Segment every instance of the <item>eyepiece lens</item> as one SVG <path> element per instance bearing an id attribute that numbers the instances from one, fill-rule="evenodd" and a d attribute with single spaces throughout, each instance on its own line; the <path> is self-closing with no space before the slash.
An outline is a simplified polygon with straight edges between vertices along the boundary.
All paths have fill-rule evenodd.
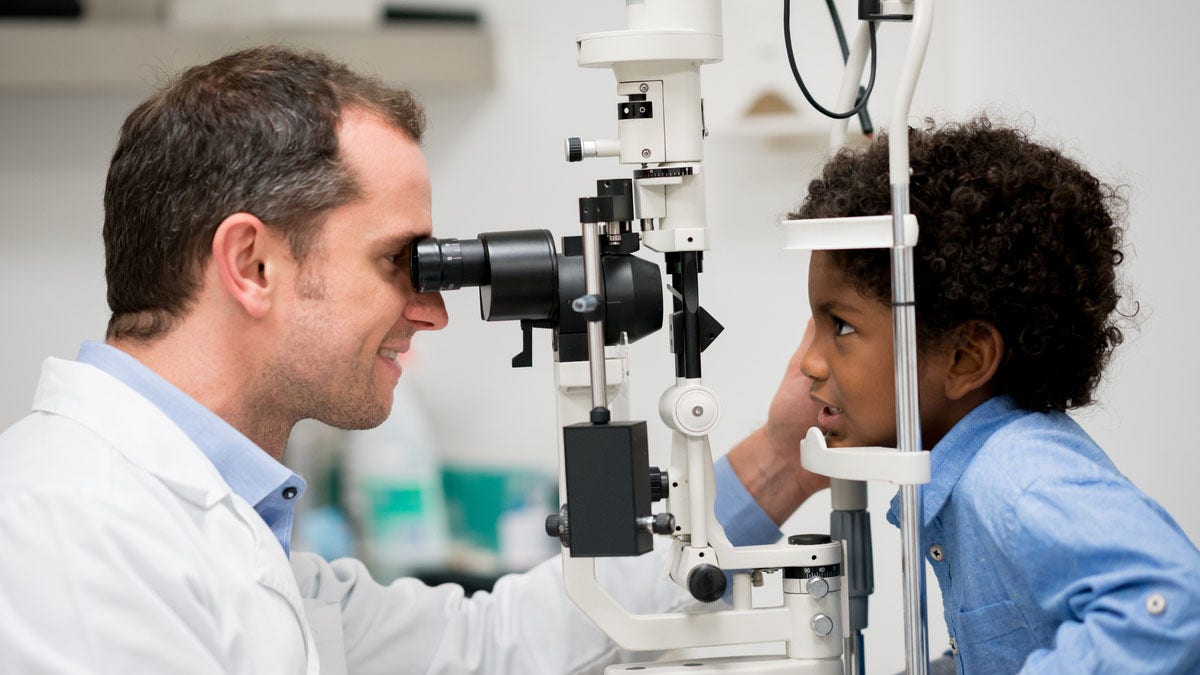
<path id="1" fill-rule="evenodd" d="M 416 242 L 412 249 L 410 272 L 413 285 L 417 292 L 426 293 L 458 289 L 465 286 L 483 286 L 491 282 L 488 255 L 485 244 L 481 239 L 470 239 L 463 241 L 454 238 L 438 239 L 430 237 Z"/>
<path id="2" fill-rule="evenodd" d="M 411 280 L 415 290 L 420 293 L 429 293 L 449 289 L 442 285 L 447 266 L 444 260 L 442 250 L 443 241 L 458 241 L 454 240 L 441 240 L 430 237 L 416 242 L 412 249 L 410 269 Z"/>

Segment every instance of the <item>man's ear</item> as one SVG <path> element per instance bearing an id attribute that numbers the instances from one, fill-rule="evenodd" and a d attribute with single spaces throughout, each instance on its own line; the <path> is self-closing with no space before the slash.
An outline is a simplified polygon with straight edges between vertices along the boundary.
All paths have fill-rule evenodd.
<path id="1" fill-rule="evenodd" d="M 1003 358 L 1004 350 L 1004 341 L 998 329 L 990 323 L 983 321 L 968 321 L 958 326 L 950 338 L 953 342 L 952 360 L 947 377 L 945 387 L 946 396 L 952 400 L 959 400 L 971 393 L 988 387 L 995 375 Z"/>
<path id="2" fill-rule="evenodd" d="M 291 259 L 290 249 L 285 238 L 271 229 L 257 217 L 249 213 L 239 212 L 226 217 L 217 228 L 212 241 L 212 260 L 223 290 L 253 318 L 262 318 L 267 315 L 278 291 L 279 281 L 278 276 L 283 270 L 286 261 Z"/>

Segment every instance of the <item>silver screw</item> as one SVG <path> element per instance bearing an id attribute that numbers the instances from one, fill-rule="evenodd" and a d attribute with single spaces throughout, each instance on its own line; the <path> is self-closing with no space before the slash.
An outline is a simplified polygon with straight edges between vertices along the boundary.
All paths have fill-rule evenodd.
<path id="1" fill-rule="evenodd" d="M 572 300 L 572 309 L 578 313 L 583 313 L 592 311 L 599 307 L 599 298 L 594 295 L 585 295 Z"/>
<path id="2" fill-rule="evenodd" d="M 808 580 L 806 589 L 809 595 L 817 599 L 824 598 L 829 592 L 829 584 L 823 577 L 815 577 Z"/>
<path id="3" fill-rule="evenodd" d="M 652 154 L 650 149 L 646 148 L 641 151 L 641 154 L 643 158 L 649 158 Z"/>
<path id="4" fill-rule="evenodd" d="M 649 86 L 647 83 L 640 83 L 639 88 L 640 92 L 644 93 L 648 92 Z"/>
<path id="5" fill-rule="evenodd" d="M 833 631 L 834 625 L 833 620 L 828 616 L 824 614 L 816 614 L 810 621 L 810 625 L 814 631 L 820 636 L 827 636 Z"/>

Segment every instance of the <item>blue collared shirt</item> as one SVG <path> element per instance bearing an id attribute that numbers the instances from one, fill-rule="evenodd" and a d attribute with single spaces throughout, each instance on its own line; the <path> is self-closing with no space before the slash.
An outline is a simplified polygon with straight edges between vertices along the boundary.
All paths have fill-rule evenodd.
<path id="1" fill-rule="evenodd" d="M 228 423 L 128 354 L 103 343 L 88 341 L 81 346 L 77 360 L 95 367 L 113 376 L 147 399 L 166 414 L 205 454 L 234 493 L 250 504 L 263 519 L 288 555 L 296 501 L 306 488 L 304 480 L 272 457 Z"/>
<path id="2" fill-rule="evenodd" d="M 942 591 L 945 617 L 960 673 L 1200 673 L 1200 553 L 1171 517 L 1123 476 L 1103 452 L 1069 416 L 1059 413 L 1033 413 L 1020 409 L 1009 397 L 995 397 L 970 412 L 931 450 L 931 481 L 923 490 L 922 549 L 933 568 Z M 898 496 L 887 516 L 892 525 L 898 524 Z"/>
<path id="3" fill-rule="evenodd" d="M 745 546 L 771 544 L 781 539 L 781 531 L 748 492 L 729 464 L 728 459 L 723 456 L 714 463 L 714 472 L 716 496 L 714 503 L 715 516 L 723 527 L 730 542 L 735 546 Z M 729 583 L 727 588 L 731 591 L 733 583 Z"/>

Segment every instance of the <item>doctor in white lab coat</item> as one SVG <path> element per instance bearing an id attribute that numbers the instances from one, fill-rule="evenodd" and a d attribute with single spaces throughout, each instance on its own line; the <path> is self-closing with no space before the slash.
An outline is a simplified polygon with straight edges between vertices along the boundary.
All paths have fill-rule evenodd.
<path id="1" fill-rule="evenodd" d="M 195 444 L 156 407 L 118 380 L 88 364 L 48 358 L 34 401 L 34 413 L 0 436 L 0 541 L 0 672 L 225 673 L 377 673 L 433 672 L 548 673 L 589 671 L 617 657 L 616 649 L 565 597 L 557 558 L 526 574 L 504 577 L 493 592 L 466 599 L 458 586 L 429 587 L 409 578 L 384 587 L 372 581 L 362 564 L 349 559 L 329 563 L 311 554 L 293 552 L 291 562 L 261 517 L 230 488 Z M 689 602 L 672 584 L 661 583 L 657 559 L 647 556 L 608 565 L 611 591 L 634 612 L 671 611 Z"/>
<path id="2" fill-rule="evenodd" d="M 319 55 L 266 47 L 233 54 L 183 73 L 132 112 L 123 127 L 106 186 L 104 233 L 110 321 L 105 344 L 86 343 L 78 361 L 46 360 L 30 415 L 0 435 L 0 673 L 549 673 L 588 672 L 617 657 L 616 649 L 563 595 L 557 560 L 498 582 L 495 592 L 466 599 L 455 585 L 430 588 L 410 579 L 380 587 L 354 560 L 326 561 L 289 550 L 293 507 L 304 482 L 279 463 L 291 428 L 299 419 L 314 418 L 342 428 L 371 428 L 387 418 L 400 368 L 396 360 L 419 331 L 441 329 L 448 321 L 439 295 L 415 295 L 407 275 L 408 246 L 431 233 L 428 176 L 419 146 L 424 114 L 410 95 L 365 79 Z M 743 521 L 764 517 L 770 531 L 822 483 L 800 468 L 794 451 L 803 428 L 793 411 L 807 401 L 804 378 L 792 367 L 765 426 L 730 454 L 729 467 L 752 497 Z M 672 585 L 659 583 L 652 556 L 610 566 L 610 590 L 634 612 L 671 611 L 688 602 Z"/>

